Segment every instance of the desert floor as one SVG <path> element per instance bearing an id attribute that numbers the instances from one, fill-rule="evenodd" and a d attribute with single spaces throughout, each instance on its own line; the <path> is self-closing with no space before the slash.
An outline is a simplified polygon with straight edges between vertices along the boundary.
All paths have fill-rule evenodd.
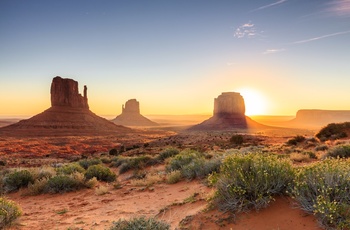
<path id="1" fill-rule="evenodd" d="M 117 176 L 122 188 L 117 189 L 111 184 L 100 182 L 95 188 L 60 194 L 47 194 L 32 196 L 28 196 L 25 189 L 13 193 L 5 194 L 8 198 L 18 203 L 23 210 L 23 214 L 10 229 L 108 229 L 113 222 L 121 218 L 127 219 L 140 216 L 155 217 L 171 224 L 172 229 L 264 229 L 268 230 L 277 229 L 320 229 L 315 218 L 296 207 L 296 203 L 291 198 L 283 197 L 276 197 L 269 207 L 258 212 L 254 211 L 233 216 L 208 206 L 208 199 L 214 193 L 214 188 L 207 187 L 202 181 L 184 181 L 174 184 L 168 184 L 162 179 L 150 186 L 143 186 L 135 185 L 131 179 L 133 172 L 128 172 Z M 0 159 L 7 162 L 7 167 L 35 167 L 75 161 L 84 158 L 106 156 L 111 148 L 116 148 L 122 145 L 129 149 L 122 155 L 133 155 L 144 154 L 155 155 L 166 148 L 173 147 L 181 149 L 192 148 L 202 151 L 222 151 L 236 147 L 229 144 L 228 140 L 233 132 L 187 133 L 178 133 L 161 130 L 139 131 L 134 135 L 105 136 L 52 136 L 46 137 L 0 136 Z M 283 146 L 287 139 L 296 134 L 313 135 L 311 131 L 301 130 L 277 129 L 279 130 L 255 131 L 249 134 L 245 133 L 246 143 L 239 148 L 249 148 L 253 146 L 264 146 L 277 152 L 287 151 Z M 148 173 L 158 174 L 161 179 L 164 173 L 164 164 L 145 169 Z M 102 196 L 96 193 L 99 187 L 103 187 L 107 190 Z M 114 171 L 118 174 L 116 167 Z"/>

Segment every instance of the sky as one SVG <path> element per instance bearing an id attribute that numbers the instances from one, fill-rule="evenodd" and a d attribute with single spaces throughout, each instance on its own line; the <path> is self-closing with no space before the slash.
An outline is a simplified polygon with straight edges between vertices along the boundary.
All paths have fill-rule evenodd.
<path id="1" fill-rule="evenodd" d="M 298 109 L 350 110 L 350 0 L 152 0 L 31 0 L 0 0 L 0 116 L 35 115 L 50 107 L 50 83 L 55 76 L 74 79 L 79 82 L 80 93 L 87 84 L 90 109 L 98 115 L 120 115 L 122 105 L 129 99 L 136 98 L 140 103 L 141 114 L 151 115 L 209 114 L 213 112 L 213 100 L 223 92 L 240 92 L 245 99 L 247 115 L 295 115 Z"/>

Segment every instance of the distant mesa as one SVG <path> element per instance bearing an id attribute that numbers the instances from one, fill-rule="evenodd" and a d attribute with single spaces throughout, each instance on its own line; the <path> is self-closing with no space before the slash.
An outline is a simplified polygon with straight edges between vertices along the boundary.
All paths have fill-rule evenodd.
<path id="1" fill-rule="evenodd" d="M 330 123 L 337 123 L 346 122 L 350 121 L 350 110 L 329 110 L 309 109 L 302 109 L 304 110 L 299 110 L 296 115 L 296 118 L 288 122 L 288 126 L 302 127 L 309 128 L 318 128 L 324 126 L 325 126 Z"/>
<path id="2" fill-rule="evenodd" d="M 129 99 L 125 104 L 125 108 L 123 104 L 122 107 L 122 113 L 112 120 L 112 122 L 118 125 L 129 126 L 157 126 L 158 124 L 141 115 L 140 112 L 140 107 L 139 102 L 135 99 Z"/>
<path id="3" fill-rule="evenodd" d="M 87 94 L 87 88 L 85 85 L 83 96 L 78 92 L 78 82 L 71 79 L 58 77 L 57 75 L 52 81 L 50 93 L 51 93 L 51 107 L 43 112 L 32 117 L 26 120 L 22 120 L 17 123 L 4 127 L 0 128 L 0 132 L 15 131 L 30 135 L 43 135 L 49 132 L 52 134 L 60 134 L 58 133 L 75 135 L 90 134 L 97 132 L 120 132 L 129 131 L 132 129 L 116 125 L 103 118 L 98 116 L 89 110 Z"/>
<path id="4" fill-rule="evenodd" d="M 189 129 L 190 131 L 209 130 L 224 130 L 239 129 L 258 128 L 262 128 L 266 126 L 254 121 L 250 118 L 245 115 L 245 103 L 243 98 L 240 93 L 232 92 L 225 92 L 214 99 L 214 112 L 212 117 L 199 124 L 194 126 Z"/>

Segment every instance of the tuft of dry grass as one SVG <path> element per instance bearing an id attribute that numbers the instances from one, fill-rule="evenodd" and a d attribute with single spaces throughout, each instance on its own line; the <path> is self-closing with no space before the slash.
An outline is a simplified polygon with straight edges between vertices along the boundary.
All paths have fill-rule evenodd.
<path id="1" fill-rule="evenodd" d="M 293 152 L 295 153 L 291 153 L 290 155 L 290 159 L 294 162 L 310 162 L 311 160 L 309 155 L 301 153 Z"/>
<path id="2" fill-rule="evenodd" d="M 95 189 L 95 194 L 101 196 L 99 195 L 104 195 L 108 193 L 109 193 L 109 189 L 108 186 L 101 185 Z"/>
<path id="3" fill-rule="evenodd" d="M 163 181 L 163 176 L 158 174 L 148 174 L 145 178 L 141 179 L 135 179 L 131 181 L 131 185 L 133 186 L 142 187 L 142 186 L 149 187 L 157 183 L 159 183 Z"/>

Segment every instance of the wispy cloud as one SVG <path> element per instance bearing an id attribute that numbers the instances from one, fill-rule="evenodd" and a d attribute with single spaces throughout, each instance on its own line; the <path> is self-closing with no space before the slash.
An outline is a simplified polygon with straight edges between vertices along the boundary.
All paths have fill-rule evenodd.
<path id="1" fill-rule="evenodd" d="M 282 48 L 280 49 L 269 49 L 263 52 L 263 54 L 273 54 L 285 51 L 287 49 Z"/>
<path id="2" fill-rule="evenodd" d="M 326 38 L 331 37 L 347 34 L 349 34 L 350 33 L 350 29 L 349 31 L 346 31 L 334 33 L 320 36 L 311 38 L 309 39 L 302 40 L 290 43 L 293 44 L 301 44 L 315 41 Z"/>
<path id="3" fill-rule="evenodd" d="M 254 24 L 249 22 L 241 25 L 236 29 L 234 33 L 234 37 L 238 38 L 242 38 L 246 37 L 251 38 L 256 36 L 257 35 L 257 31 L 255 26 Z"/>
<path id="4" fill-rule="evenodd" d="M 328 3 L 327 4 L 328 7 L 327 12 L 332 14 L 335 15 L 345 17 L 350 17 L 350 0 L 333 0 Z"/>
<path id="5" fill-rule="evenodd" d="M 258 8 L 252 10 L 249 12 L 253 12 L 261 10 L 274 6 L 281 4 L 287 1 L 288 0 L 277 0 L 279 1 L 266 5 L 262 6 Z"/>

